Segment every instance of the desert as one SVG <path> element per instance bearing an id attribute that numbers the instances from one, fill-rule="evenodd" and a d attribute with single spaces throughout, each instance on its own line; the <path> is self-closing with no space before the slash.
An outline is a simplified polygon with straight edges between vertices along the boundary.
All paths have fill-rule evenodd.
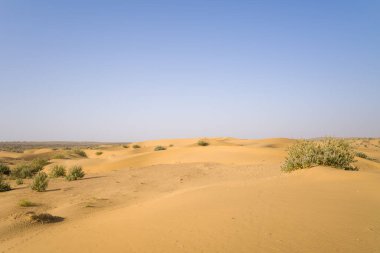
<path id="1" fill-rule="evenodd" d="M 1 151 L 0 160 L 19 163 L 22 158 L 52 158 L 42 170 L 48 172 L 56 164 L 62 165 L 66 168 L 76 164 L 84 168 L 85 175 L 82 179 L 71 181 L 60 178 L 49 178 L 48 188 L 42 192 L 33 191 L 29 186 L 32 179 L 25 179 L 22 185 L 16 185 L 14 180 L 9 180 L 13 190 L 0 193 L 1 208 L 0 213 L 1 252 L 105 252 L 324 252 L 378 252 L 380 233 L 380 196 L 378 183 L 380 179 L 380 144 L 378 139 L 350 139 L 351 144 L 359 154 L 368 154 L 367 158 L 355 157 L 358 172 L 322 166 L 299 170 L 289 173 L 280 171 L 289 147 L 298 141 L 290 139 L 263 139 L 253 140 L 229 138 L 205 138 L 206 146 L 198 145 L 198 139 L 177 139 L 150 141 L 136 143 L 99 145 L 82 148 L 87 157 L 68 157 L 56 160 L 57 154 L 65 155 L 71 152 L 66 148 L 32 148 L 19 153 Z M 60 218 L 49 220 L 32 220 L 31 214 L 47 214 Z M 30 206 L 20 206 L 22 200 L 30 202 Z M 166 149 L 154 151 L 158 146 Z"/>

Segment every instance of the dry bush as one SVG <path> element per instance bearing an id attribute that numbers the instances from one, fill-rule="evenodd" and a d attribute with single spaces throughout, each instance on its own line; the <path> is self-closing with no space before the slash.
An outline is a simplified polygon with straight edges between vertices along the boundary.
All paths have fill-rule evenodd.
<path id="1" fill-rule="evenodd" d="M 31 178 L 36 174 L 42 170 L 44 166 L 48 164 L 47 160 L 39 158 L 37 158 L 30 162 L 25 162 L 17 165 L 12 169 L 10 175 L 14 178 L 23 178 L 21 179 L 27 178 Z"/>
<path id="2" fill-rule="evenodd" d="M 68 181 L 72 181 L 80 179 L 84 177 L 85 175 L 84 171 L 83 171 L 81 166 L 77 165 L 74 165 L 68 172 L 66 178 Z"/>
<path id="3" fill-rule="evenodd" d="M 284 163 L 281 168 L 285 172 L 290 172 L 299 169 L 307 168 L 320 165 L 328 166 L 341 169 L 350 170 L 357 170 L 357 168 L 351 165 L 354 162 L 355 154 L 348 142 L 342 139 L 329 138 L 325 138 L 321 140 L 305 140 L 299 141 L 288 149 L 288 155 L 286 158 Z"/>
<path id="4" fill-rule="evenodd" d="M 38 192 L 42 192 L 45 191 L 48 185 L 48 175 L 44 172 L 40 171 L 42 172 L 38 172 L 33 179 L 33 181 L 31 185 L 31 189 Z"/>
<path id="5" fill-rule="evenodd" d="M 203 140 L 199 140 L 197 144 L 200 146 L 208 146 L 209 144 L 209 143 Z"/>
<path id="6" fill-rule="evenodd" d="M 0 163 L 0 174 L 6 175 L 10 175 L 11 170 L 10 170 L 9 166 L 6 165 L 2 163 Z"/>
<path id="7" fill-rule="evenodd" d="M 51 168 L 50 173 L 50 177 L 55 178 L 61 177 L 65 177 L 66 175 L 66 170 L 64 166 L 62 165 L 55 165 Z"/>
<path id="8" fill-rule="evenodd" d="M 87 154 L 82 150 L 78 148 L 76 148 L 71 151 L 73 154 L 79 155 L 78 156 L 87 158 Z"/>
<path id="9" fill-rule="evenodd" d="M 11 189 L 10 184 L 5 181 L 2 174 L 0 174 L 0 192 L 10 191 Z"/>
<path id="10" fill-rule="evenodd" d="M 155 151 L 161 151 L 166 150 L 166 148 L 162 146 L 156 146 L 154 150 Z"/>

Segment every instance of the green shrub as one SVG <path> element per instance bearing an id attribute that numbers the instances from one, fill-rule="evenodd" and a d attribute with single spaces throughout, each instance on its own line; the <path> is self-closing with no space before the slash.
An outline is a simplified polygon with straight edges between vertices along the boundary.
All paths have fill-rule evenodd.
<path id="1" fill-rule="evenodd" d="M 84 177 L 85 175 L 84 171 L 83 171 L 81 166 L 77 165 L 76 165 L 72 167 L 67 174 L 66 179 L 69 181 L 77 180 Z"/>
<path id="2" fill-rule="evenodd" d="M 42 159 L 36 159 L 30 162 L 26 162 L 16 165 L 11 171 L 11 176 L 14 178 L 31 178 L 37 173 L 42 170 L 45 165 L 48 164 L 46 160 Z"/>
<path id="3" fill-rule="evenodd" d="M 36 205 L 36 204 L 28 200 L 20 200 L 19 205 L 22 207 L 31 207 Z"/>
<path id="4" fill-rule="evenodd" d="M 208 146 L 209 144 L 209 143 L 203 140 L 199 140 L 197 144 L 200 146 Z"/>
<path id="5" fill-rule="evenodd" d="M 9 167 L 9 166 L 6 165 L 2 163 L 0 163 L 0 174 L 6 175 L 10 175 L 10 171 L 11 171 Z"/>
<path id="6" fill-rule="evenodd" d="M 166 150 L 166 148 L 162 146 L 156 146 L 154 150 L 155 151 L 161 151 Z"/>
<path id="7" fill-rule="evenodd" d="M 95 155 L 99 155 L 98 156 L 103 154 L 104 153 L 99 151 L 95 153 L 97 154 Z"/>
<path id="8" fill-rule="evenodd" d="M 294 170 L 312 167 L 314 166 L 321 165 L 348 170 L 358 170 L 350 164 L 354 162 L 355 154 L 349 143 L 344 140 L 340 139 L 329 138 L 325 138 L 321 140 L 313 141 L 307 140 L 299 141 L 288 149 L 288 155 L 286 158 L 284 163 L 281 168 L 285 172 L 290 172 Z"/>
<path id="9" fill-rule="evenodd" d="M 10 184 L 4 181 L 3 176 L 4 175 L 0 174 L 0 192 L 10 191 L 11 189 Z"/>
<path id="10" fill-rule="evenodd" d="M 133 148 L 136 149 L 141 148 L 140 145 L 135 144 L 134 146 L 133 144 Z"/>
<path id="11" fill-rule="evenodd" d="M 61 177 L 65 177 L 66 175 L 66 170 L 64 166 L 62 165 L 55 165 L 51 168 L 50 173 L 50 177 L 55 178 Z"/>
<path id="12" fill-rule="evenodd" d="M 87 154 L 82 150 L 78 148 L 76 148 L 72 150 L 72 154 L 73 153 L 79 156 L 87 158 Z"/>
<path id="13" fill-rule="evenodd" d="M 23 183 L 23 179 L 19 178 L 18 178 L 15 180 L 17 186 L 18 185 L 22 185 Z"/>
<path id="14" fill-rule="evenodd" d="M 42 192 L 45 191 L 48 185 L 48 175 L 44 172 L 40 171 L 34 176 L 33 181 L 31 185 L 31 189 L 38 192 Z"/>

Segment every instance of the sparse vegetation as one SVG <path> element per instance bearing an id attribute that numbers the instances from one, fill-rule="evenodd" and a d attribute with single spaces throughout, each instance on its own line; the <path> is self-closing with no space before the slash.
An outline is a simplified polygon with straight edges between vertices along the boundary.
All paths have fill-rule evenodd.
<path id="1" fill-rule="evenodd" d="M 66 170 L 64 166 L 62 165 L 55 165 L 51 168 L 50 173 L 50 177 L 55 178 L 61 177 L 65 177 L 66 175 Z"/>
<path id="2" fill-rule="evenodd" d="M 38 214 L 33 213 L 30 217 L 32 222 L 36 222 L 44 224 L 47 223 L 52 223 L 59 222 L 64 220 L 64 218 L 58 216 L 54 216 L 48 213 L 44 213 Z"/>
<path id="3" fill-rule="evenodd" d="M 23 178 L 21 179 L 27 178 L 31 178 L 37 173 L 42 170 L 44 166 L 48 164 L 47 160 L 38 158 L 30 162 L 26 162 L 18 164 L 18 165 L 11 170 L 11 176 L 14 178 Z"/>
<path id="4" fill-rule="evenodd" d="M 36 206 L 36 204 L 28 200 L 27 200 L 23 199 L 25 200 L 20 200 L 19 205 L 19 206 L 24 207 L 29 207 Z"/>
<path id="5" fill-rule="evenodd" d="M 9 166 L 6 165 L 2 163 L 0 163 L 0 174 L 6 175 L 10 175 L 10 170 Z"/>
<path id="6" fill-rule="evenodd" d="M 78 148 L 76 148 L 72 150 L 72 153 L 78 155 L 78 156 L 87 158 L 87 154 L 82 150 Z"/>
<path id="7" fill-rule="evenodd" d="M 209 144 L 209 143 L 203 140 L 199 140 L 198 143 L 199 146 L 208 146 Z"/>
<path id="8" fill-rule="evenodd" d="M 361 152 L 356 152 L 355 156 L 356 155 L 358 157 L 365 159 L 369 158 L 368 157 L 365 153 Z"/>
<path id="9" fill-rule="evenodd" d="M 99 151 L 95 153 L 97 154 L 96 155 L 100 156 L 101 154 L 102 156 L 103 152 Z"/>
<path id="10" fill-rule="evenodd" d="M 135 144 L 134 146 L 133 144 L 133 148 L 136 149 L 141 148 L 140 145 Z"/>
<path id="11" fill-rule="evenodd" d="M 22 185 L 24 183 L 23 180 L 24 179 L 18 178 L 15 180 L 16 185 Z"/>
<path id="12" fill-rule="evenodd" d="M 378 161 L 374 158 L 369 157 L 368 155 L 362 152 L 356 152 L 355 156 L 356 155 L 358 157 L 368 160 L 372 161 L 376 161 L 376 162 Z"/>
<path id="13" fill-rule="evenodd" d="M 67 174 L 66 178 L 68 181 L 72 181 L 80 179 L 84 177 L 85 175 L 84 171 L 83 171 L 81 166 L 77 165 L 76 165 L 71 168 L 70 169 Z"/>
<path id="14" fill-rule="evenodd" d="M 0 174 L 0 192 L 10 191 L 11 189 L 10 184 L 5 181 L 2 174 Z"/>
<path id="15" fill-rule="evenodd" d="M 326 138 L 320 140 L 307 140 L 299 141 L 288 149 L 288 155 L 281 169 L 285 172 L 290 172 L 299 169 L 307 168 L 319 165 L 329 166 L 331 167 L 348 170 L 357 170 L 357 168 L 351 165 L 354 161 L 355 154 L 348 142 L 342 139 Z"/>
<path id="16" fill-rule="evenodd" d="M 34 176 L 33 181 L 31 185 L 31 189 L 38 192 L 42 192 L 45 191 L 48 185 L 48 175 L 44 172 L 40 171 Z"/>
<path id="17" fill-rule="evenodd" d="M 63 154 L 56 154 L 51 157 L 53 159 L 66 159 L 66 156 Z"/>
<path id="18" fill-rule="evenodd" d="M 166 148 L 162 146 L 156 146 L 154 150 L 155 151 L 161 151 L 166 150 Z"/>

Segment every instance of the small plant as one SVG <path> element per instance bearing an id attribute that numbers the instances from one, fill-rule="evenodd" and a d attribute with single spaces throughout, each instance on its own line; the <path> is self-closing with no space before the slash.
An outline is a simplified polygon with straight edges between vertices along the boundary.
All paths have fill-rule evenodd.
<path id="1" fill-rule="evenodd" d="M 19 205 L 22 207 L 29 207 L 36 206 L 36 204 L 28 200 L 23 199 L 25 200 L 20 200 Z"/>
<path id="2" fill-rule="evenodd" d="M 209 144 L 209 143 L 203 140 L 199 140 L 198 143 L 199 146 L 208 146 Z"/>
<path id="3" fill-rule="evenodd" d="M 42 172 L 39 172 L 34 176 L 33 181 L 31 185 L 31 189 L 38 192 L 42 192 L 45 191 L 48 185 L 48 175 L 44 172 L 40 171 Z"/>
<path id="4" fill-rule="evenodd" d="M 84 177 L 85 175 L 84 171 L 83 171 L 81 166 L 77 165 L 76 165 L 72 167 L 67 174 L 66 178 L 68 181 L 72 181 L 77 180 Z"/>
<path id="5" fill-rule="evenodd" d="M 82 150 L 78 148 L 76 148 L 72 150 L 72 154 L 73 153 L 79 156 L 87 158 L 87 154 Z"/>
<path id="6" fill-rule="evenodd" d="M 129 148 L 129 146 L 127 145 L 123 145 L 123 148 Z"/>
<path id="7" fill-rule="evenodd" d="M 173 147 L 175 145 L 171 144 L 170 143 L 169 147 Z"/>
<path id="8" fill-rule="evenodd" d="M 356 152 L 355 156 L 356 154 L 356 156 L 364 159 L 368 159 L 368 157 L 365 153 L 361 152 Z"/>
<path id="9" fill-rule="evenodd" d="M 319 165 L 321 165 L 348 170 L 358 170 L 350 164 L 354 162 L 355 155 L 349 143 L 344 140 L 340 139 L 329 138 L 325 138 L 325 139 L 313 141 L 306 141 L 308 140 L 299 141 L 288 149 L 288 155 L 284 163 L 281 168 L 285 172 L 290 172 L 299 169 L 307 168 Z"/>
<path id="10" fill-rule="evenodd" d="M 103 152 L 99 151 L 95 153 L 97 154 L 96 155 L 100 156 L 101 154 L 102 156 Z"/>
<path id="11" fill-rule="evenodd" d="M 0 192 L 10 191 L 11 189 L 10 184 L 5 181 L 4 182 L 3 176 L 4 175 L 0 174 Z"/>
<path id="12" fill-rule="evenodd" d="M 155 151 L 161 151 L 166 150 L 166 148 L 162 146 L 156 146 L 154 150 Z"/>
<path id="13" fill-rule="evenodd" d="M 8 166 L 2 163 L 0 163 L 0 174 L 6 175 L 10 175 L 11 170 L 10 169 Z"/>
<path id="14" fill-rule="evenodd" d="M 50 177 L 55 178 L 61 177 L 65 177 L 66 175 L 66 170 L 64 166 L 62 165 L 55 165 L 51 168 L 50 173 Z"/>
<path id="15" fill-rule="evenodd" d="M 136 149 L 141 148 L 141 146 L 136 144 L 132 146 L 134 147 L 132 148 Z"/>
<path id="16" fill-rule="evenodd" d="M 15 180 L 16 185 L 22 185 L 24 183 L 23 180 L 24 179 L 18 178 Z"/>

